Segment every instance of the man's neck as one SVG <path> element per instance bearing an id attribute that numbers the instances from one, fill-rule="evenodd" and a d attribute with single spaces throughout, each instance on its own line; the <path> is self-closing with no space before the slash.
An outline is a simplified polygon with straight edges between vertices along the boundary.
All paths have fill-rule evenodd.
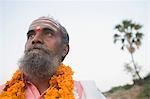
<path id="1" fill-rule="evenodd" d="M 49 77 L 46 77 L 42 78 L 39 79 L 37 78 L 31 79 L 27 79 L 33 84 L 34 84 L 39 91 L 40 95 L 41 94 L 48 89 L 50 85 L 49 82 L 50 78 Z"/>

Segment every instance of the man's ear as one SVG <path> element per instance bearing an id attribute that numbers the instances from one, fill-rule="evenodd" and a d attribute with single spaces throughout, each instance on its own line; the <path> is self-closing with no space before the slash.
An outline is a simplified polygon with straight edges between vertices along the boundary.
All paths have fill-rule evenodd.
<path id="1" fill-rule="evenodd" d="M 64 44 L 63 47 L 62 58 L 62 62 L 68 53 L 69 51 L 69 45 L 68 44 Z"/>

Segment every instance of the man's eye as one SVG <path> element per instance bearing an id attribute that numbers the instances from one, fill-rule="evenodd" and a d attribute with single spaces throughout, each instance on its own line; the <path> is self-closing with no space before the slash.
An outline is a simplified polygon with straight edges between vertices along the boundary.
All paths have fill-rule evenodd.
<path id="1" fill-rule="evenodd" d="M 31 34 L 29 36 L 28 34 L 28 39 L 31 38 L 35 37 L 33 36 L 35 35 Z"/>
<path id="2" fill-rule="evenodd" d="M 29 31 L 27 34 L 27 38 L 29 39 L 34 37 L 35 36 L 35 32 L 33 31 Z"/>
<path id="3" fill-rule="evenodd" d="M 47 36 L 49 37 L 53 36 L 53 32 L 49 29 L 45 29 L 44 31 L 43 29 L 43 33 Z"/>
<path id="4" fill-rule="evenodd" d="M 52 36 L 52 33 L 48 32 L 50 33 L 47 33 L 47 36 L 50 37 Z"/>

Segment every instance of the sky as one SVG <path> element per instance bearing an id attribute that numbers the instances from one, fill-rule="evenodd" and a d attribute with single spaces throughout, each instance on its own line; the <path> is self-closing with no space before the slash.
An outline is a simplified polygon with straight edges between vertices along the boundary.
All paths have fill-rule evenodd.
<path id="1" fill-rule="evenodd" d="M 26 41 L 26 35 L 29 26 L 31 22 L 39 17 L 44 16 L 49 16 L 59 21 L 62 25 L 66 27 L 70 37 L 70 51 L 65 60 L 64 59 L 64 64 L 71 66 L 74 72 L 74 80 L 94 80 L 98 88 L 103 92 L 108 90 L 114 86 L 123 85 L 128 83 L 132 84 L 132 77 L 124 71 L 123 65 L 131 60 L 129 53 L 125 50 L 126 51 L 121 51 L 118 43 L 116 44 L 113 43 L 113 36 L 117 31 L 114 30 L 114 26 L 120 23 L 123 19 L 128 19 L 143 25 L 142 32 L 144 33 L 144 37 L 142 41 L 142 45 L 139 50 L 138 49 L 134 55 L 136 62 L 142 66 L 142 70 L 140 74 L 144 77 L 150 70 L 150 61 L 147 59 L 150 59 L 150 46 L 148 37 L 150 37 L 150 0 L 21 0 L 0 0 L 0 63 L 0 84 L 3 84 L 12 77 L 12 75 L 18 67 L 18 60 L 23 56 L 24 50 L 24 45 Z"/>

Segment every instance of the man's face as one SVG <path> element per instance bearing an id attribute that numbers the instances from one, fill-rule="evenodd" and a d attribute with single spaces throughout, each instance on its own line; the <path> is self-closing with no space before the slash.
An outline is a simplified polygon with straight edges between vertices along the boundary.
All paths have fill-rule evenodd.
<path id="1" fill-rule="evenodd" d="M 62 36 L 62 35 L 58 28 L 53 22 L 49 21 L 42 21 L 38 20 L 36 21 L 35 21 L 30 25 L 29 30 L 27 34 L 27 39 L 28 37 L 25 47 L 25 54 L 21 60 L 20 63 L 20 68 L 24 73 L 26 75 L 30 77 L 31 79 L 37 77 L 37 78 L 41 78 L 52 75 L 54 74 L 57 68 L 61 61 L 62 57 L 63 49 L 63 45 L 61 40 Z"/>
<path id="2" fill-rule="evenodd" d="M 55 25 L 54 23 L 50 21 L 49 22 L 45 22 L 35 21 L 30 25 L 29 30 L 27 34 L 27 38 L 28 38 L 25 46 L 25 50 L 31 49 L 35 46 L 40 44 L 44 46 L 53 51 L 53 53 L 61 56 L 62 50 L 62 40 L 61 42 L 62 38 L 61 40 L 62 35 L 59 31 L 59 30 Z M 38 52 L 38 48 L 36 51 Z"/>

